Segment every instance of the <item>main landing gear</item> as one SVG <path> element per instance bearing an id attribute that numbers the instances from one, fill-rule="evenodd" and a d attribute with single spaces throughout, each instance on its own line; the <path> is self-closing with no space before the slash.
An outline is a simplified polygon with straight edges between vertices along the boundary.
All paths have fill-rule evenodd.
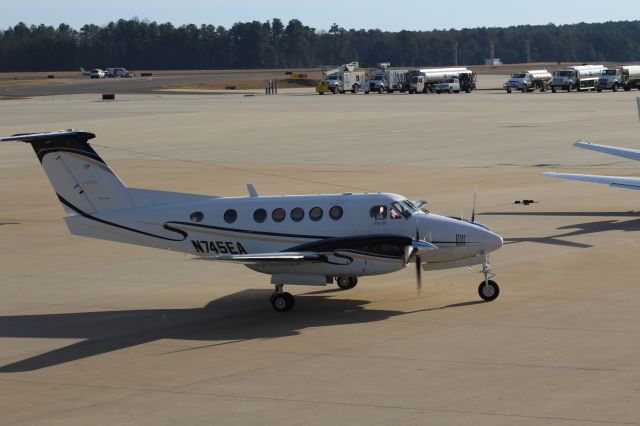
<path id="1" fill-rule="evenodd" d="M 358 277 L 356 276 L 339 276 L 341 277 L 336 277 L 336 283 L 340 289 L 345 290 L 351 289 L 355 287 L 356 286 L 358 281 Z"/>
<path id="2" fill-rule="evenodd" d="M 499 287 L 497 283 L 490 278 L 494 278 L 496 274 L 492 272 L 489 263 L 489 259 L 487 254 L 483 253 L 484 259 L 483 267 L 481 272 L 483 273 L 485 278 L 483 282 L 479 285 L 478 292 L 479 296 L 485 301 L 487 302 L 495 300 L 499 294 Z"/>
<path id="3" fill-rule="evenodd" d="M 277 284 L 275 292 L 270 296 L 270 301 L 275 311 L 280 312 L 285 312 L 291 310 L 295 304 L 295 300 L 293 296 L 289 293 L 283 291 L 283 284 Z"/>

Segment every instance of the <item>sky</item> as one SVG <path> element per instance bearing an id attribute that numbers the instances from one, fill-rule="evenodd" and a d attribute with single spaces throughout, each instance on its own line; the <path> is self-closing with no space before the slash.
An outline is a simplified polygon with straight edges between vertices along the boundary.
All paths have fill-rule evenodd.
<path id="1" fill-rule="evenodd" d="M 582 0 L 578 2 L 562 0 L 494 0 L 418 1 L 410 0 L 390 1 L 370 0 L 366 1 L 328 0 L 274 0 L 270 1 L 250 0 L 183 0 L 177 1 L 143 0 L 0 0 L 0 29 L 6 29 L 22 21 L 29 25 L 42 23 L 55 26 L 61 23 L 66 23 L 77 29 L 88 23 L 103 25 L 119 19 L 137 18 L 143 20 L 172 23 L 177 26 L 188 23 L 221 25 L 228 28 L 234 23 L 257 20 L 263 22 L 276 17 L 282 19 L 285 23 L 294 18 L 319 30 L 328 30 L 334 22 L 344 28 L 367 29 L 377 28 L 390 31 L 409 30 L 453 29 L 480 27 L 500 27 L 528 24 L 535 25 L 553 23 L 557 25 L 581 22 L 598 22 L 640 19 L 639 0 L 617 0 L 611 3 L 600 0 Z"/>

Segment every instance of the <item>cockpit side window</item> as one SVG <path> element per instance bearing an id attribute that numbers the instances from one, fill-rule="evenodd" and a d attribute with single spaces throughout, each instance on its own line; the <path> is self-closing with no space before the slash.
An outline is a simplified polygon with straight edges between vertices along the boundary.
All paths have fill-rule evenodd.
<path id="1" fill-rule="evenodd" d="M 392 203 L 389 215 L 390 219 L 394 220 L 401 219 L 403 216 L 404 210 L 403 206 L 400 203 L 396 202 Z"/>
<path id="2" fill-rule="evenodd" d="M 387 217 L 387 207 L 384 205 L 379 205 L 377 206 L 373 206 L 370 210 L 370 215 L 373 220 L 385 220 Z"/>

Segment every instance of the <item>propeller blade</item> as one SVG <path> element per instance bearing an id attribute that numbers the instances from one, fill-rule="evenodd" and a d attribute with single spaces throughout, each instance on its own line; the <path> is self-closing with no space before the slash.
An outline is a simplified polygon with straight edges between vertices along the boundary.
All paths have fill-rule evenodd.
<path id="1" fill-rule="evenodd" d="M 474 186 L 473 205 L 471 219 L 471 223 L 474 223 L 475 221 L 476 206 L 477 198 L 478 187 L 476 186 Z"/>
<path id="2" fill-rule="evenodd" d="M 418 254 L 416 257 L 416 272 L 417 292 L 421 292 L 422 287 L 421 272 L 421 258 Z"/>

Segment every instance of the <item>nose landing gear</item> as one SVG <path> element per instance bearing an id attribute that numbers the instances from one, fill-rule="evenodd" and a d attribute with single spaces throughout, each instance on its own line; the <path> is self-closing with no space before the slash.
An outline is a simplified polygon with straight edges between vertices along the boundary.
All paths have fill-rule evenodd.
<path id="1" fill-rule="evenodd" d="M 489 262 L 489 258 L 487 254 L 483 253 L 484 259 L 483 267 L 481 272 L 484 274 L 484 281 L 480 283 L 478 290 L 478 294 L 483 300 L 487 302 L 495 300 L 499 294 L 499 287 L 497 283 L 490 278 L 494 278 L 496 274 L 492 272 Z"/>

